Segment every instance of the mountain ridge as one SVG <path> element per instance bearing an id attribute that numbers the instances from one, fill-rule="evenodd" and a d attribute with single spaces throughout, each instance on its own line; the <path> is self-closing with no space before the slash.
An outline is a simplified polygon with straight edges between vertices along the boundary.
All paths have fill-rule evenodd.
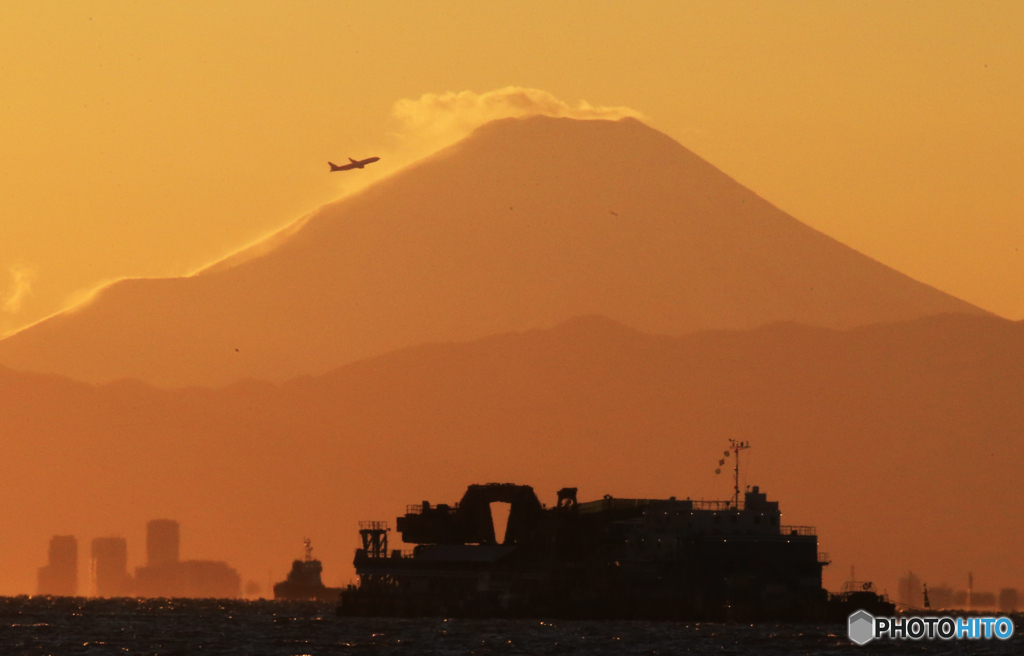
<path id="1" fill-rule="evenodd" d="M 320 374 L 346 362 L 424 342 L 465 341 L 502 332 L 554 326 L 576 315 L 601 314 L 648 333 L 682 334 L 706 328 L 746 328 L 784 320 L 840 328 L 954 311 L 979 313 L 983 311 L 888 268 L 797 221 L 665 135 L 635 120 L 581 121 L 536 116 L 488 123 L 461 141 L 346 198 L 323 207 L 254 247 L 188 278 L 127 280 L 104 289 L 88 304 L 0 340 L 0 363 L 19 369 L 58 373 L 93 383 L 132 376 L 164 387 L 225 384 L 248 377 L 279 382 L 303 373 Z"/>

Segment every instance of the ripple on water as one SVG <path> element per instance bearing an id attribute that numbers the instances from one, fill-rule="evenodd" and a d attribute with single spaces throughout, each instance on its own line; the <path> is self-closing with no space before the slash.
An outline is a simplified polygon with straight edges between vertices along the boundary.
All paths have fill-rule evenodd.
<path id="1" fill-rule="evenodd" d="M 444 656 L 460 654 L 609 654 L 850 654 L 861 652 L 846 639 L 844 627 L 836 625 L 794 624 L 763 624 L 753 625 L 681 622 L 395 619 L 336 617 L 333 606 L 325 603 L 227 600 L 107 599 L 17 597 L 0 599 L 0 654 L 14 656 L 34 654 L 142 654 L 148 656 L 184 656 L 198 653 L 257 656 L 318 656 L 322 654 L 422 654 Z M 1024 654 L 1017 636 L 1009 642 L 992 641 L 872 643 L 872 652 L 942 654 Z"/>

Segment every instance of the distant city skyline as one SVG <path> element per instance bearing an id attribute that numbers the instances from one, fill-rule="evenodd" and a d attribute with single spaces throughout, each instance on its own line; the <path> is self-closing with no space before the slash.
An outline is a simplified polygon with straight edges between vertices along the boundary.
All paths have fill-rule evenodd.
<path id="1" fill-rule="evenodd" d="M 221 598 L 238 597 L 241 593 L 241 580 L 237 572 L 222 561 L 198 560 L 180 561 L 180 526 L 176 520 L 160 519 L 148 521 L 146 528 L 146 564 L 135 568 L 134 576 L 128 572 L 128 544 L 124 537 L 99 537 L 92 540 L 85 586 L 79 584 L 78 569 L 77 540 L 75 536 L 55 536 L 51 539 L 47 565 L 39 569 L 37 593 L 43 595 L 66 596 L 129 597 L 184 597 Z"/>

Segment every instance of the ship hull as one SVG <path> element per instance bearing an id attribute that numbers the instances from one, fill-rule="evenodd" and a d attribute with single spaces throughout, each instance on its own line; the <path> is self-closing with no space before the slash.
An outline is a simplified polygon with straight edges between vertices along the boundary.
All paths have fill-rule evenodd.
<path id="1" fill-rule="evenodd" d="M 340 599 L 341 588 L 330 588 L 323 586 L 319 586 L 286 582 L 282 582 L 274 585 L 274 598 L 278 600 L 306 600 L 336 602 Z"/>

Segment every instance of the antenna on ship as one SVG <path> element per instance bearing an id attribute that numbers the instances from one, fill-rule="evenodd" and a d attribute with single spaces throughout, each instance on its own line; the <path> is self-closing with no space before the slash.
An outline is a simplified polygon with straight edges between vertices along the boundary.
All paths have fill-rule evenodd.
<path id="1" fill-rule="evenodd" d="M 739 485 L 739 469 L 740 459 L 739 455 L 741 451 L 751 448 L 749 442 L 747 442 L 730 439 L 730 448 L 735 454 L 734 477 L 734 498 L 733 507 L 738 511 Z"/>
<path id="2" fill-rule="evenodd" d="M 305 562 L 309 562 L 313 560 L 312 555 L 312 549 L 311 540 L 308 538 L 304 538 L 305 554 L 304 558 Z"/>

